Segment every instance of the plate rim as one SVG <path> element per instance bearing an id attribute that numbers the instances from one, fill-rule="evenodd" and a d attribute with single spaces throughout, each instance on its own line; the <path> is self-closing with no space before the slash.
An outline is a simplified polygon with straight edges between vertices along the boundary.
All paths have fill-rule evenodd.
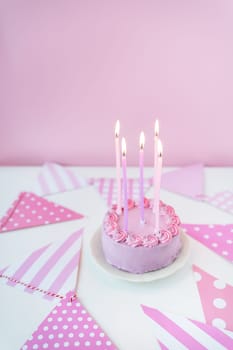
<path id="1" fill-rule="evenodd" d="M 144 273 L 142 274 L 135 274 L 125 271 L 118 269 L 106 262 L 102 249 L 101 244 L 101 227 L 92 235 L 90 242 L 90 248 L 92 260 L 97 264 L 99 268 L 107 274 L 115 278 L 130 282 L 135 282 L 139 283 L 146 282 L 150 282 L 161 279 L 165 278 L 175 273 L 183 267 L 187 261 L 190 254 L 190 245 L 189 240 L 187 236 L 181 228 L 180 229 L 181 238 L 183 247 L 181 252 L 174 262 L 168 266 L 158 270 Z"/>

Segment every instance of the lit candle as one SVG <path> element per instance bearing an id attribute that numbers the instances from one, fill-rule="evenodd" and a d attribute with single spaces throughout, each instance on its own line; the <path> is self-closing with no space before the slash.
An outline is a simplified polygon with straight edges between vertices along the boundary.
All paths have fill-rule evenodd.
<path id="1" fill-rule="evenodd" d="M 115 126 L 115 145 L 116 163 L 116 172 L 117 190 L 117 213 L 120 214 L 121 212 L 121 186 L 120 161 L 120 148 L 119 141 L 120 123 L 118 119 Z"/>
<path id="2" fill-rule="evenodd" d="M 143 223 L 144 223 L 145 219 L 144 218 L 144 190 L 143 186 L 144 180 L 143 172 L 144 164 L 144 151 L 145 139 L 144 132 L 141 132 L 140 135 L 140 139 L 139 143 L 140 145 L 139 156 L 139 160 L 140 178 L 139 182 L 140 194 L 140 222 Z"/>
<path id="3" fill-rule="evenodd" d="M 123 184 L 124 202 L 124 230 L 127 231 L 128 229 L 128 202 L 127 183 L 127 175 L 126 152 L 126 143 L 125 138 L 122 138 L 122 162 L 123 180 Z"/>
<path id="4" fill-rule="evenodd" d="M 155 214 L 156 208 L 156 182 L 158 167 L 158 148 L 159 130 L 159 121 L 156 119 L 154 127 L 154 182 L 153 180 L 154 186 L 154 200 L 153 211 Z"/>
<path id="5" fill-rule="evenodd" d="M 157 173 L 155 187 L 155 233 L 158 234 L 159 234 L 159 226 L 160 214 L 159 210 L 160 196 L 160 186 L 161 182 L 162 166 L 162 152 L 163 152 L 162 148 L 162 144 L 159 138 L 158 143 L 158 156 L 157 169 Z"/>

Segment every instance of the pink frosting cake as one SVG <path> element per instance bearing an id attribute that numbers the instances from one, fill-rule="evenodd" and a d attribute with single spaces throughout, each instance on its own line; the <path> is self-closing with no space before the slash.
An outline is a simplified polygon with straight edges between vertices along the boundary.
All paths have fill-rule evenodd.
<path id="1" fill-rule="evenodd" d="M 123 212 L 118 216 L 115 205 L 105 216 L 102 227 L 102 247 L 106 261 L 119 269 L 138 274 L 157 270 L 167 266 L 173 262 L 180 253 L 182 246 L 179 227 L 180 221 L 174 210 L 171 206 L 167 205 L 160 201 L 160 216 L 159 233 L 154 233 L 155 221 L 155 216 L 152 209 L 152 202 L 145 198 L 144 203 L 144 207 L 145 223 L 140 223 L 139 208 L 134 201 L 129 200 L 128 205 L 128 228 L 127 233 L 123 228 Z"/>

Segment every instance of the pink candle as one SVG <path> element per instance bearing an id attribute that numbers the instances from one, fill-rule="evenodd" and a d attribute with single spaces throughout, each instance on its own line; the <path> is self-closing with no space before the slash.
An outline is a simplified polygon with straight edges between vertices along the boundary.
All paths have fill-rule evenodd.
<path id="1" fill-rule="evenodd" d="M 154 129 L 154 181 L 153 179 L 154 187 L 154 200 L 153 211 L 155 214 L 156 206 L 156 195 L 157 197 L 156 188 L 156 182 L 158 167 L 158 148 L 159 130 L 159 123 L 157 119 L 156 118 Z"/>
<path id="2" fill-rule="evenodd" d="M 127 231 L 128 229 L 128 202 L 127 183 L 127 172 L 126 153 L 126 143 L 125 138 L 122 138 L 122 162 L 123 180 L 123 184 L 124 202 L 124 230 Z"/>
<path id="3" fill-rule="evenodd" d="M 118 119 L 115 126 L 115 145 L 116 163 L 116 172 L 117 190 L 117 213 L 120 214 L 121 212 L 121 176 L 120 171 L 121 173 L 120 166 L 120 148 L 119 141 L 120 123 Z"/>
<path id="4" fill-rule="evenodd" d="M 141 132 L 140 135 L 140 140 L 139 161 L 140 177 L 139 181 L 140 195 L 140 222 L 143 223 L 144 223 L 145 219 L 144 218 L 144 185 L 143 187 L 144 181 L 143 171 L 144 165 L 144 149 L 145 139 L 144 132 Z"/>
<path id="5" fill-rule="evenodd" d="M 158 140 L 158 156 L 157 169 L 157 173 L 155 187 L 155 233 L 158 234 L 159 234 L 159 226 L 160 214 L 159 210 L 160 194 L 161 175 L 162 173 L 162 144 L 160 140 Z"/>

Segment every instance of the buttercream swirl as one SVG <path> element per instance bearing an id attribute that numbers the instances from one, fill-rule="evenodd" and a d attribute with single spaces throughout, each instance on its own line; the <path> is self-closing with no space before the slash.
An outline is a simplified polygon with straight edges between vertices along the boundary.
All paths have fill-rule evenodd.
<path id="1" fill-rule="evenodd" d="M 153 247 L 157 245 L 158 245 L 159 241 L 157 237 L 153 234 L 149 234 L 151 235 L 146 235 L 148 236 L 144 237 L 143 242 L 143 246 L 146 247 Z"/>
<path id="2" fill-rule="evenodd" d="M 116 242 L 120 243 L 125 242 L 128 235 L 124 230 L 120 230 L 115 232 L 113 237 Z"/>
<path id="3" fill-rule="evenodd" d="M 143 240 L 141 236 L 137 234 L 132 234 L 128 236 L 127 240 L 127 244 L 132 247 L 136 247 L 144 245 L 143 244 Z"/>
<path id="4" fill-rule="evenodd" d="M 173 215 L 171 219 L 172 224 L 175 225 L 180 225 L 180 220 L 178 216 L 174 215 Z"/>
<path id="5" fill-rule="evenodd" d="M 118 221 L 118 216 L 116 212 L 112 211 L 110 213 L 109 211 L 108 217 L 110 222 L 113 223 L 117 223 Z"/>
<path id="6" fill-rule="evenodd" d="M 173 237 L 177 235 L 178 235 L 179 231 L 178 226 L 173 224 L 169 226 L 168 229 L 171 233 Z"/>
<path id="7" fill-rule="evenodd" d="M 179 230 L 180 220 L 172 206 L 168 205 L 161 201 L 160 201 L 159 205 L 160 211 L 160 216 L 163 216 L 165 224 L 161 231 L 159 237 L 152 233 L 147 235 L 141 236 L 140 234 L 132 233 L 127 232 L 119 227 L 119 219 L 121 215 L 117 215 L 117 206 L 113 205 L 111 210 L 106 214 L 103 224 L 103 228 L 105 233 L 117 242 L 127 244 L 128 246 L 135 247 L 143 246 L 146 247 L 153 247 L 159 244 L 164 244 L 168 242 L 175 236 L 179 234 Z M 144 207 L 152 210 L 153 208 L 154 201 L 148 198 L 144 198 Z M 139 206 L 140 205 L 130 198 L 128 201 L 128 208 L 129 210 Z M 123 207 L 122 210 L 123 213 Z"/>
<path id="8" fill-rule="evenodd" d="M 162 244 L 164 244 L 170 241 L 172 237 L 171 233 L 167 230 L 161 230 L 160 233 L 159 242 Z"/>
<path id="9" fill-rule="evenodd" d="M 136 205 L 134 200 L 130 199 L 128 199 L 128 209 L 133 209 Z"/>

